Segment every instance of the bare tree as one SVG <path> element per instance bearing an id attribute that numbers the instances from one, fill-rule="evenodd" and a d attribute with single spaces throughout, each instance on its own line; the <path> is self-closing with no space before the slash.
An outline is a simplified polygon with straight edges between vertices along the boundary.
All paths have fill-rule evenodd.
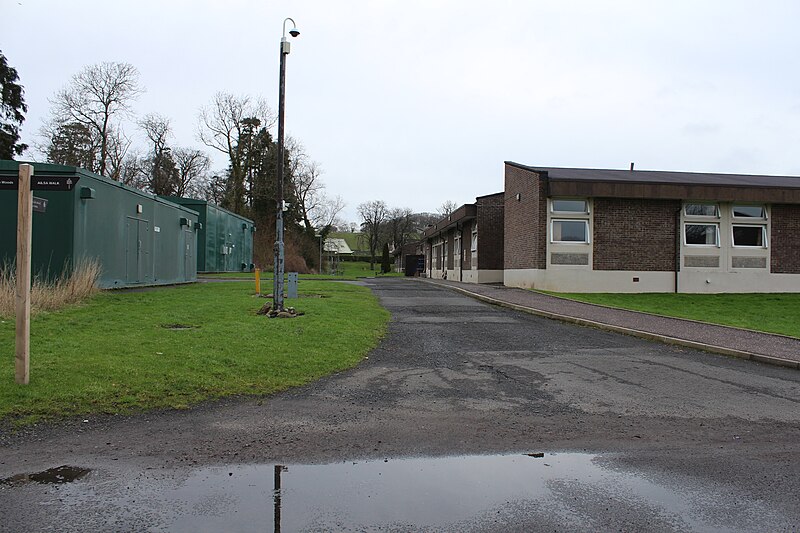
<path id="1" fill-rule="evenodd" d="M 117 128 L 110 128 L 107 143 L 107 177 L 120 182 L 125 163 L 126 155 L 131 145 L 131 141 L 124 133 L 121 127 Z"/>
<path id="2" fill-rule="evenodd" d="M 253 119 L 257 119 L 262 127 L 270 128 L 276 119 L 268 105 L 262 99 L 254 100 L 248 96 L 238 96 L 222 92 L 218 92 L 210 106 L 201 109 L 199 124 L 199 138 L 203 144 L 228 156 L 230 164 L 230 180 L 234 180 L 228 187 L 234 191 L 234 205 L 229 206 L 236 212 L 240 212 L 244 209 L 245 180 L 248 170 L 248 151 L 240 148 L 238 142 L 246 128 L 252 128 Z"/>
<path id="3" fill-rule="evenodd" d="M 152 153 L 156 155 L 164 151 L 168 145 L 168 139 L 172 136 L 171 119 L 157 113 L 151 113 L 142 118 L 138 123 L 139 127 L 146 135 L 152 147 Z"/>
<path id="4" fill-rule="evenodd" d="M 141 163 L 141 167 L 146 171 L 148 189 L 156 195 L 177 195 L 177 188 L 178 175 L 177 166 L 174 160 L 171 147 L 167 143 L 172 134 L 170 119 L 156 113 L 150 113 L 138 122 L 139 128 L 145 133 L 150 145 L 150 153 Z"/>
<path id="5" fill-rule="evenodd" d="M 139 73 L 135 67 L 127 63 L 105 62 L 88 66 L 73 76 L 68 86 L 57 92 L 50 101 L 52 106 L 53 123 L 60 125 L 74 123 L 81 124 L 97 135 L 99 152 L 97 158 L 96 171 L 103 175 L 107 173 L 110 146 L 114 141 L 111 136 L 114 129 L 114 116 L 128 113 L 130 103 L 144 91 L 139 84 Z"/>
<path id="6" fill-rule="evenodd" d="M 375 261 L 376 255 L 381 243 L 383 224 L 386 219 L 388 212 L 387 204 L 381 200 L 373 200 L 359 205 L 357 209 L 362 221 L 361 228 L 367 239 L 368 248 L 370 255 L 370 268 L 374 270 Z"/>
<path id="7" fill-rule="evenodd" d="M 451 214 L 459 207 L 457 203 L 451 200 L 447 200 L 441 204 L 441 205 L 437 210 L 437 214 L 442 218 L 449 216 Z"/>
<path id="8" fill-rule="evenodd" d="M 394 208 L 389 211 L 386 225 L 387 229 L 387 240 L 391 242 L 394 248 L 400 248 L 406 243 L 413 228 L 412 211 L 410 208 Z"/>
<path id="9" fill-rule="evenodd" d="M 197 198 L 202 197 L 204 190 L 208 187 L 210 179 L 207 175 L 211 162 L 207 154 L 199 150 L 186 148 L 176 148 L 173 152 L 173 157 L 177 166 L 178 174 L 178 180 L 175 194 L 178 196 L 189 196 Z"/>

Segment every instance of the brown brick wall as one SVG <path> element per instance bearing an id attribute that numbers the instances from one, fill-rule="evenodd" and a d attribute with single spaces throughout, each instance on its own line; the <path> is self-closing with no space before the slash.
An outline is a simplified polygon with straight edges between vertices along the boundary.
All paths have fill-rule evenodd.
<path id="1" fill-rule="evenodd" d="M 537 173 L 518 168 L 507 164 L 505 168 L 504 253 L 504 268 L 511 269 L 546 269 L 546 232 L 547 214 L 546 181 Z M 520 194 L 520 200 L 516 199 L 516 194 Z"/>
<path id="2" fill-rule="evenodd" d="M 674 271 L 677 238 L 676 231 L 676 222 L 681 203 L 675 200 L 597 198 L 593 199 L 593 270 L 654 271 Z"/>
<path id="3" fill-rule="evenodd" d="M 502 270 L 504 259 L 504 193 L 477 198 L 478 250 L 478 270 Z"/>
<path id="4" fill-rule="evenodd" d="M 780 204 L 773 204 L 771 208 L 771 236 L 770 240 L 771 252 L 771 273 L 783 273 L 800 274 L 800 205 Z"/>

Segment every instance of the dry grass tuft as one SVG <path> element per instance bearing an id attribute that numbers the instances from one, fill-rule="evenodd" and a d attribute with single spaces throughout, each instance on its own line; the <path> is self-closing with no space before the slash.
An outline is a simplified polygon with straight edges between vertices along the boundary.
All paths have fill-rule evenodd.
<path id="1" fill-rule="evenodd" d="M 32 314 L 44 311 L 54 311 L 69 305 L 81 302 L 90 297 L 98 291 L 96 284 L 102 270 L 98 260 L 84 259 L 77 262 L 73 269 L 66 268 L 62 274 L 53 280 L 43 280 L 40 275 L 33 281 L 31 289 L 31 310 Z M 16 309 L 15 268 L 11 266 L 0 267 L 0 316 L 7 317 L 15 317 Z"/>

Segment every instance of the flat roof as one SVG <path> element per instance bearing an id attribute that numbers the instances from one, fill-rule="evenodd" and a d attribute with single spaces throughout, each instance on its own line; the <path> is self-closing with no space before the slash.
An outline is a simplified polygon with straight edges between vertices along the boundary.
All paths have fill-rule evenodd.
<path id="1" fill-rule="evenodd" d="M 628 170 L 572 168 L 530 166 L 508 161 L 505 164 L 536 172 L 546 172 L 548 177 L 552 181 L 561 181 L 614 182 L 648 184 L 652 183 L 719 186 L 800 188 L 800 177 L 790 176 L 735 174 L 690 172 L 680 171 Z"/>
<path id="2" fill-rule="evenodd" d="M 800 177 L 786 176 L 709 173 L 668 171 L 591 169 L 531 166 L 507 161 L 506 165 L 542 175 L 546 188 L 546 195 L 550 197 L 560 196 L 564 197 L 575 196 L 615 198 L 666 199 L 755 202 L 800 204 Z"/>

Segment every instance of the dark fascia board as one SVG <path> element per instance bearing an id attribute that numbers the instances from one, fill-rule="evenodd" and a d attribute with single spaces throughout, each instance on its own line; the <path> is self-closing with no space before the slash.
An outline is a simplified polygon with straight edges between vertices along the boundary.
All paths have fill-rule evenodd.
<path id="1" fill-rule="evenodd" d="M 500 191 L 500 192 L 484 195 L 476 197 L 476 200 L 480 200 L 480 199 L 496 197 L 505 195 L 505 191 Z"/>
<path id="2" fill-rule="evenodd" d="M 464 204 L 455 211 L 449 216 L 442 219 L 433 226 L 426 229 L 423 234 L 423 239 L 427 240 L 437 235 L 447 231 L 458 224 L 474 219 L 477 215 L 477 208 L 476 204 Z"/>
<path id="3" fill-rule="evenodd" d="M 532 167 L 506 161 L 507 165 L 543 175 L 547 182 L 549 196 L 568 196 L 705 200 L 780 203 L 800 203 L 800 178 L 787 176 L 748 175 L 653 171 Z"/>

